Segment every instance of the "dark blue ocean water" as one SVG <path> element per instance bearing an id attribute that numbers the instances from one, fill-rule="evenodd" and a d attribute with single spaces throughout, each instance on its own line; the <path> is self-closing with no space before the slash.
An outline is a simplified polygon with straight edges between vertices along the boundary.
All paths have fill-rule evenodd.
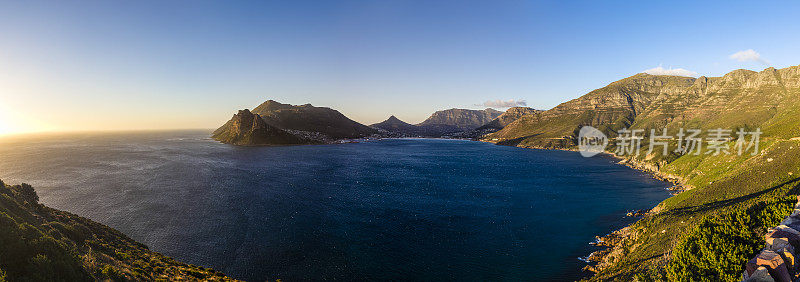
<path id="1" fill-rule="evenodd" d="M 354 144 L 280 147 L 235 147 L 212 142 L 205 131 L 44 135 L 0 139 L 0 177 L 8 183 L 28 182 L 36 187 L 44 204 L 81 215 L 115 228 L 155 250 L 188 263 L 212 267 L 236 278 L 251 280 L 280 279 L 287 281 L 314 279 L 473 280 L 573 280 L 581 277 L 579 258 L 594 250 L 587 242 L 632 222 L 623 216 L 627 210 L 651 208 L 667 197 L 667 184 L 618 164 L 609 157 L 584 158 L 574 152 L 521 149 L 467 141 L 441 140 L 386 140 Z"/>

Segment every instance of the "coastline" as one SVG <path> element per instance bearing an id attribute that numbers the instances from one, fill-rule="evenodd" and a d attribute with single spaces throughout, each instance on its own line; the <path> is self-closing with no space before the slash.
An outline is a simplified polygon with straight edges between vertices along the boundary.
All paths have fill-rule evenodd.
<path id="1" fill-rule="evenodd" d="M 591 279 L 594 275 L 617 262 L 622 254 L 623 256 L 622 243 L 624 241 L 637 239 L 638 234 L 631 231 L 631 227 L 645 217 L 654 215 L 659 213 L 662 209 L 661 203 L 679 194 L 679 193 L 693 189 L 694 187 L 688 184 L 684 178 L 671 174 L 660 171 L 661 165 L 638 160 L 617 155 L 612 152 L 605 151 L 597 155 L 602 155 L 616 159 L 618 164 L 646 173 L 655 179 L 673 184 L 668 190 L 672 191 L 671 196 L 661 202 L 649 210 L 645 211 L 640 215 L 636 216 L 639 212 L 635 212 L 633 217 L 638 217 L 638 219 L 622 228 L 611 232 L 602 236 L 595 236 L 595 241 L 588 244 L 605 248 L 591 253 L 578 259 L 588 264 L 581 270 L 585 273 L 589 273 L 583 280 Z M 515 147 L 538 150 L 553 150 L 579 152 L 577 148 L 550 148 L 527 146 L 513 146 Z M 483 140 L 475 140 L 477 141 L 491 143 L 497 145 L 497 143 Z"/>

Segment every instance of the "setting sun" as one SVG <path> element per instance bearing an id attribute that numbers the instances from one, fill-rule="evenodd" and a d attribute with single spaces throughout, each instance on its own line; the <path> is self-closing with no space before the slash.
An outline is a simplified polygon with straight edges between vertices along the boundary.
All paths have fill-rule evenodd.
<path id="1" fill-rule="evenodd" d="M 3 105 L 0 105 L 0 136 L 5 135 L 39 131 L 43 129 L 43 127 L 38 121 L 34 121 L 27 119 L 23 118 L 20 114 L 8 110 L 8 107 L 3 107 Z"/>
<path id="2" fill-rule="evenodd" d="M 5 123 L 5 121 L 0 121 L 0 135 L 10 134 L 11 130 Z"/>
<path id="3" fill-rule="evenodd" d="M 0 135 L 4 135 L 9 134 L 14 132 L 15 130 L 11 127 L 9 119 L 6 115 L 6 113 L 2 110 L 4 109 L 0 109 Z"/>

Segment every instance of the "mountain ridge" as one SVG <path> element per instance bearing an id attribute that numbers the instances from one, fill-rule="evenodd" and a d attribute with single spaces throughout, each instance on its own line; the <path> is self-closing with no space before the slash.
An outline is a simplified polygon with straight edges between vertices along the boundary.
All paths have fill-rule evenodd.
<path id="1" fill-rule="evenodd" d="M 735 97 L 736 91 L 744 91 L 748 92 L 769 90 L 769 96 L 756 97 L 750 93 L 744 97 L 736 97 L 763 108 L 771 100 L 784 100 L 787 88 L 798 87 L 800 83 L 797 73 L 800 67 L 795 66 L 779 70 L 768 68 L 760 72 L 744 70 L 735 70 L 720 77 L 704 77 L 694 78 L 688 77 L 639 74 L 613 82 L 606 86 L 592 91 L 580 97 L 570 100 L 542 113 L 538 121 L 525 117 L 488 136 L 484 140 L 498 139 L 500 143 L 543 148 L 562 148 L 574 145 L 578 126 L 588 125 L 600 128 L 605 133 L 614 135 L 617 130 L 633 125 L 634 119 L 645 127 L 668 123 L 664 119 L 675 118 L 686 121 L 696 118 L 708 119 L 713 122 L 722 124 L 726 120 L 738 120 L 741 124 L 748 121 L 735 118 L 730 108 L 723 109 L 727 104 L 720 99 Z M 769 87 L 780 88 L 781 91 L 770 91 Z M 737 106 L 746 107 L 743 102 Z M 724 110 L 721 114 L 715 110 Z"/>

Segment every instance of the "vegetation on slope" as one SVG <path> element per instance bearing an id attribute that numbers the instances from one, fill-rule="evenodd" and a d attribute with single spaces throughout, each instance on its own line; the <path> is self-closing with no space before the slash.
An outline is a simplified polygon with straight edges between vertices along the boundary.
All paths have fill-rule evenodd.
<path id="1" fill-rule="evenodd" d="M 627 281 L 637 276 L 641 280 L 662 280 L 666 277 L 662 269 L 674 260 L 680 242 L 693 239 L 688 236 L 699 236 L 686 232 L 709 222 L 739 228 L 743 234 L 763 234 L 765 227 L 770 227 L 784 218 L 792 209 L 784 209 L 778 204 L 774 212 L 764 212 L 759 221 L 765 224 L 740 224 L 741 218 L 730 214 L 748 213 L 753 216 L 761 202 L 772 203 L 787 196 L 800 194 L 800 165 L 800 141 L 793 140 L 773 141 L 766 142 L 763 152 L 755 156 L 707 155 L 685 155 L 662 167 L 661 171 L 680 177 L 694 187 L 664 201 L 650 214 L 630 226 L 630 236 L 624 239 L 601 265 L 601 271 L 590 279 L 600 281 L 614 280 Z M 727 265 L 728 274 L 735 272 L 740 275 L 748 258 L 753 256 L 762 246 L 753 249 L 742 245 L 742 251 L 735 255 L 725 254 L 725 259 L 719 258 L 719 264 Z M 729 276 L 713 276 L 721 266 L 701 263 L 703 254 L 697 254 L 701 257 L 683 257 L 694 263 L 697 273 L 705 273 L 707 279 L 719 281 Z M 705 237 L 732 239 L 726 228 L 713 228 L 708 226 L 700 229 Z M 708 249 L 726 250 L 722 247 L 704 245 Z M 763 240 L 749 241 L 755 244 L 763 244 Z"/>
<path id="2" fill-rule="evenodd" d="M 184 264 L 150 250 L 145 246 L 134 241 L 118 231 L 87 219 L 65 212 L 50 208 L 38 203 L 38 197 L 32 186 L 25 184 L 10 186 L 0 181 L 0 281 L 92 281 L 105 280 L 116 281 L 191 280 L 224 281 L 231 280 L 222 274 L 211 269 Z"/>
<path id="3" fill-rule="evenodd" d="M 485 138 L 488 142 L 496 138 L 498 144 L 540 148 L 576 148 L 578 130 L 585 125 L 596 127 L 612 138 L 609 151 L 615 151 L 614 141 L 622 128 L 641 129 L 647 133 L 638 154 L 624 156 L 627 163 L 677 181 L 688 190 L 668 199 L 625 231 L 627 236 L 595 267 L 599 270 L 590 280 L 604 281 L 611 280 L 628 281 L 636 277 L 642 280 L 696 280 L 700 278 L 717 281 L 736 279 L 741 273 L 747 260 L 761 247 L 753 239 L 765 226 L 786 216 L 779 201 L 788 195 L 797 195 L 800 155 L 800 66 L 777 70 L 770 67 L 760 72 L 737 70 L 722 77 L 701 78 L 670 77 L 641 74 L 618 81 L 542 113 L 538 119 L 528 116 L 512 123 L 502 130 Z M 647 154 L 649 131 L 664 128 L 674 137 L 679 128 L 703 130 L 702 138 L 707 138 L 709 130 L 719 128 L 732 130 L 734 139 L 726 144 L 733 150 L 738 128 L 750 131 L 760 128 L 763 133 L 760 137 L 760 151 L 754 155 L 749 151 L 742 154 L 681 154 L 673 152 L 677 142 L 670 143 L 669 154 Z M 725 244 L 713 240 L 731 240 L 737 243 Z M 759 219 L 754 219 L 753 212 L 763 213 Z M 715 256 L 718 263 L 712 265 L 710 258 Z M 671 270 L 670 275 L 662 270 L 666 267 Z M 704 148 L 708 143 L 703 139 Z"/>
<path id="4" fill-rule="evenodd" d="M 739 281 L 743 270 L 742 261 L 747 261 L 763 247 L 764 242 L 763 237 L 766 230 L 779 224 L 781 220 L 789 215 L 797 201 L 797 197 L 779 197 L 760 202 L 748 208 L 740 208 L 719 216 L 710 216 L 705 218 L 676 244 L 672 251 L 672 257 L 666 269 L 666 277 L 671 281 Z M 661 273 L 650 273 L 654 276 L 640 276 L 640 278 L 664 278 Z"/>

